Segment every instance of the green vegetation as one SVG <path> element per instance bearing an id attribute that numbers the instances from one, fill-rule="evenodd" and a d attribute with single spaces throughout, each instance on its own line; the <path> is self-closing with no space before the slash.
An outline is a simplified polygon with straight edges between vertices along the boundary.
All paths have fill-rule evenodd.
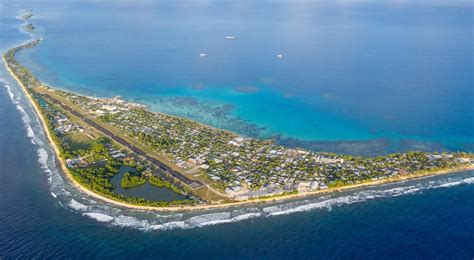
<path id="1" fill-rule="evenodd" d="M 92 167 L 87 168 L 79 169 L 72 169 L 71 172 L 76 181 L 77 181 L 82 185 L 95 192 L 107 198 L 127 203 L 134 205 L 145 206 L 151 206 L 162 207 L 177 206 L 192 205 L 196 202 L 192 200 L 178 200 L 170 202 L 166 201 L 153 201 L 147 200 L 143 198 L 138 198 L 128 197 L 113 191 L 114 187 L 110 182 L 110 180 L 115 174 L 104 168 L 100 167 L 96 168 Z M 116 167 L 112 166 L 111 167 L 116 169 Z"/>
<path id="2" fill-rule="evenodd" d="M 84 150 L 87 150 L 91 148 L 93 140 L 88 137 L 87 135 L 83 134 L 67 134 L 64 139 L 67 144 L 68 142 L 71 151 L 73 152 L 77 152 L 79 154 L 83 153 Z"/>
<path id="3" fill-rule="evenodd" d="M 341 180 L 335 180 L 335 181 L 328 183 L 328 187 L 331 188 L 339 188 L 347 185 L 347 183 L 345 181 Z"/>
<path id="4" fill-rule="evenodd" d="M 152 112 L 141 106 L 116 99 L 92 99 L 63 91 L 55 92 L 85 111 L 97 111 L 104 107 L 110 110 L 98 117 L 102 122 L 127 135 L 150 150 L 164 155 L 181 168 L 195 172 L 212 187 L 233 197 L 239 196 L 243 198 L 253 196 L 252 191 L 259 191 L 262 197 L 296 190 L 300 192 L 339 187 L 403 175 L 429 171 L 435 171 L 471 165 L 472 154 L 460 153 L 413 152 L 398 153 L 372 158 L 308 151 L 301 149 L 292 149 L 276 145 L 272 140 L 260 140 L 242 137 L 230 132 L 206 126 L 190 120 Z"/>
<path id="5" fill-rule="evenodd" d="M 253 198 L 248 198 L 248 200 L 268 199 L 276 198 L 284 196 L 293 195 L 298 194 L 298 191 L 295 190 L 284 192 L 280 194 L 274 194 L 261 196 Z"/>
<path id="6" fill-rule="evenodd" d="M 169 182 L 162 179 L 154 175 L 153 175 L 147 180 L 151 183 L 150 184 L 160 187 L 164 187 L 173 190 L 174 192 L 182 194 L 183 192 L 178 188 L 173 185 Z"/>
<path id="7" fill-rule="evenodd" d="M 138 186 L 143 184 L 146 183 L 146 179 L 140 176 L 133 175 L 128 172 L 125 172 L 123 176 L 121 182 L 121 187 L 124 188 L 130 188 Z"/>
<path id="8" fill-rule="evenodd" d="M 77 168 L 70 169 L 71 173 L 75 178 L 77 180 L 85 186 L 98 193 L 103 194 L 110 194 L 114 187 L 114 185 L 109 180 L 116 174 L 109 169 L 116 168 L 112 165 L 107 165 L 110 167 L 97 167 Z"/>
<path id="9" fill-rule="evenodd" d="M 150 201 L 143 198 L 133 198 L 114 192 L 115 187 L 110 181 L 113 176 L 119 173 L 119 168 L 126 164 L 137 168 L 137 170 L 142 171 L 144 166 L 138 163 L 137 159 L 126 161 L 112 157 L 113 145 L 111 140 L 103 136 L 92 140 L 86 134 L 86 130 L 77 122 L 71 120 L 61 108 L 45 99 L 37 90 L 41 86 L 41 82 L 35 77 L 31 73 L 28 69 L 22 66 L 15 58 L 15 53 L 23 49 L 35 46 L 41 40 L 35 40 L 28 43 L 8 51 L 3 56 L 8 66 L 16 77 L 20 80 L 34 98 L 34 102 L 41 108 L 39 112 L 42 114 L 46 121 L 47 131 L 51 133 L 51 137 L 59 150 L 59 157 L 65 160 L 69 160 L 68 167 L 72 177 L 83 186 L 96 193 L 110 199 L 123 202 L 134 205 L 164 207 L 173 206 L 194 205 L 196 201 L 188 199 L 169 202 L 165 201 Z M 146 179 L 128 174 L 122 183 L 126 186 L 132 187 L 146 182 Z M 171 184 L 164 182 L 164 187 L 172 187 Z"/>
<path id="10" fill-rule="evenodd" d="M 40 106 L 53 140 L 59 148 L 61 158 L 65 160 L 74 179 L 87 188 L 105 197 L 135 205 L 156 206 L 190 205 L 196 202 L 192 200 L 186 200 L 169 202 L 163 201 L 149 201 L 143 198 L 131 198 L 114 192 L 114 185 L 109 181 L 124 165 L 133 168 L 137 173 L 126 172 L 121 181 L 122 188 L 131 188 L 149 181 L 152 185 L 169 188 L 178 193 L 184 193 L 174 184 L 153 174 L 159 170 L 143 157 L 120 149 L 110 139 L 103 137 L 87 139 L 94 135 L 82 126 L 83 122 L 62 109 L 46 91 L 54 92 L 62 101 L 69 102 L 87 113 L 95 113 L 103 123 L 143 145 L 153 152 L 163 154 L 178 166 L 202 175 L 204 179 L 218 189 L 232 196 L 252 197 L 252 191 L 258 191 L 255 196 L 270 198 L 288 194 L 318 189 L 335 188 L 358 183 L 406 175 L 429 173 L 441 170 L 465 167 L 472 167 L 473 155 L 467 153 L 405 152 L 371 158 L 312 152 L 300 149 L 292 149 L 276 145 L 270 140 L 260 140 L 242 137 L 230 132 L 206 126 L 190 120 L 147 111 L 143 106 L 118 99 L 93 99 L 67 92 L 47 88 L 14 58 L 16 52 L 36 45 L 39 39 L 10 50 L 4 56 L 5 61 L 14 74 L 22 83 Z"/>
<path id="11" fill-rule="evenodd" d="M 35 77 L 32 74 L 28 69 L 20 64 L 14 57 L 15 53 L 23 49 L 30 48 L 38 44 L 42 40 L 37 39 L 12 49 L 6 52 L 3 56 L 5 60 L 10 68 L 19 79 L 26 87 L 31 88 L 37 87 L 41 85 L 41 82 Z"/>
<path id="12" fill-rule="evenodd" d="M 34 25 L 30 23 L 29 23 L 25 25 L 24 29 L 28 32 L 33 32 L 35 29 Z"/>

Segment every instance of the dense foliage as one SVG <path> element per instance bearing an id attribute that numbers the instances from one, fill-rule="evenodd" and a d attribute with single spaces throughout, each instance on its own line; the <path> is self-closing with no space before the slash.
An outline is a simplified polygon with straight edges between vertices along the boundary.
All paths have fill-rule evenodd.
<path id="1" fill-rule="evenodd" d="M 130 188 L 138 186 L 142 184 L 146 183 L 146 179 L 140 176 L 130 174 L 129 172 L 125 172 L 123 176 L 121 182 L 121 187 L 124 188 Z"/>
<path id="2" fill-rule="evenodd" d="M 158 177 L 153 175 L 149 179 L 150 184 L 160 187 L 164 187 L 172 190 L 177 193 L 182 193 L 182 191 L 178 188 L 174 186 L 169 182 L 162 179 Z"/>

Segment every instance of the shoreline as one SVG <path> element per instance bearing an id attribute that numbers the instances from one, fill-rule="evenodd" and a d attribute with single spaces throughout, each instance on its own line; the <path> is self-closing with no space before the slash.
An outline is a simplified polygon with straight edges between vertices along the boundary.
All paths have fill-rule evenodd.
<path id="1" fill-rule="evenodd" d="M 82 192 L 92 197 L 100 200 L 104 202 L 126 208 L 139 210 L 154 211 L 185 211 L 206 210 L 226 208 L 247 205 L 252 205 L 275 202 L 298 198 L 345 191 L 360 188 L 380 185 L 383 184 L 394 183 L 406 180 L 414 180 L 432 176 L 465 171 L 474 170 L 474 165 L 441 170 L 434 172 L 420 173 L 416 173 L 408 175 L 391 177 L 385 179 L 359 183 L 340 187 L 331 188 L 324 190 L 309 191 L 293 194 L 289 194 L 272 197 L 265 197 L 241 201 L 218 204 L 212 204 L 191 206 L 173 207 L 165 207 L 143 206 L 135 205 L 111 199 L 94 192 L 83 186 L 74 179 L 60 156 L 60 151 L 53 139 L 51 134 L 47 126 L 47 122 L 38 105 L 29 92 L 27 88 L 11 70 L 8 64 L 2 54 L 2 59 L 6 68 L 10 74 L 20 86 L 22 90 L 27 97 L 39 119 L 49 143 L 52 145 L 56 160 L 69 183 Z"/>

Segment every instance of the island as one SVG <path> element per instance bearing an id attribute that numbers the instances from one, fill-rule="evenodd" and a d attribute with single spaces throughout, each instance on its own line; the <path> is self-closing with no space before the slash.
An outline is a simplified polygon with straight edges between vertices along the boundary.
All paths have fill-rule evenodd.
<path id="1" fill-rule="evenodd" d="M 35 28 L 33 24 L 32 23 L 28 23 L 24 25 L 24 29 L 26 32 L 30 32 L 30 33 L 34 32 Z"/>
<path id="2" fill-rule="evenodd" d="M 104 98 L 91 97 L 53 88 L 44 84 L 15 58 L 15 54 L 24 49 L 31 48 L 40 43 L 42 39 L 36 39 L 9 50 L 2 57 L 8 70 L 17 81 L 32 104 L 54 149 L 63 171 L 70 181 L 87 194 L 111 203 L 127 207 L 152 210 L 186 210 L 215 208 L 300 197 L 432 175 L 474 169 L 474 155 L 470 153 L 426 152 L 414 151 L 370 158 L 296 149 L 279 146 L 271 140 L 263 140 L 245 137 L 232 132 L 212 127 L 188 119 L 150 111 L 145 105 L 127 101 L 120 97 Z M 121 173 L 120 188 L 131 189 L 149 183 L 150 187 L 168 189 L 183 196 L 183 199 L 168 201 L 131 197 L 117 192 L 117 185 L 110 181 Z"/>
<path id="3" fill-rule="evenodd" d="M 34 16 L 34 14 L 35 13 L 31 12 L 31 10 L 25 10 L 22 14 L 17 17 L 20 18 L 22 20 L 27 20 Z"/>

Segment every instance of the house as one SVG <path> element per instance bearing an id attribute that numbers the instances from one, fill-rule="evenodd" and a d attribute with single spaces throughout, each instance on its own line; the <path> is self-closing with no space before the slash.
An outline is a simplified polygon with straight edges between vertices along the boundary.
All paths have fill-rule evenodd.
<path id="1" fill-rule="evenodd" d="M 72 168 L 77 165 L 82 166 L 80 167 L 84 166 L 84 162 L 85 163 L 82 159 L 78 158 L 74 159 L 66 159 L 65 161 L 68 168 Z"/>
<path id="2" fill-rule="evenodd" d="M 299 182 L 296 187 L 297 191 L 300 192 L 304 192 L 309 190 L 310 188 L 311 183 L 309 182 Z"/>
<path id="3" fill-rule="evenodd" d="M 311 181 L 309 187 L 310 190 L 315 190 L 319 188 L 319 182 L 315 181 Z"/>
<path id="4" fill-rule="evenodd" d="M 320 190 L 324 190 L 329 188 L 328 187 L 325 183 L 321 183 L 319 186 Z"/>
<path id="5" fill-rule="evenodd" d="M 410 173 L 405 169 L 400 169 L 399 171 L 399 175 L 407 175 Z"/>

